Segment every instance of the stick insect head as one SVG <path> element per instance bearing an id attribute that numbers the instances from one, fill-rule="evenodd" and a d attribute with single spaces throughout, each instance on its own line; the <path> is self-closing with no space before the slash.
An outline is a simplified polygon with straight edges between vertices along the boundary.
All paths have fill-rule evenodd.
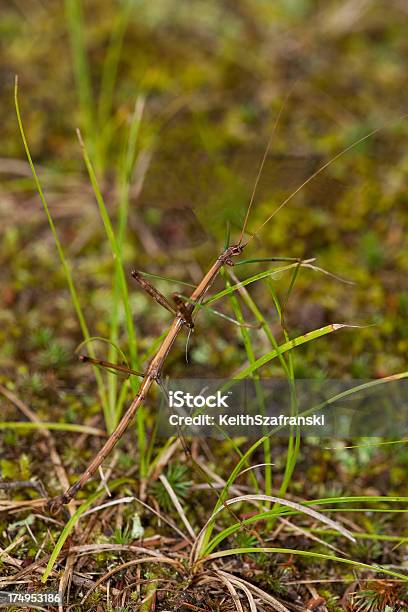
<path id="1" fill-rule="evenodd" d="M 233 266 L 234 264 L 233 258 L 238 257 L 243 251 L 246 245 L 246 243 L 242 244 L 243 243 L 237 243 L 237 244 L 229 246 L 224 253 L 223 256 L 224 263 L 230 266 Z"/>

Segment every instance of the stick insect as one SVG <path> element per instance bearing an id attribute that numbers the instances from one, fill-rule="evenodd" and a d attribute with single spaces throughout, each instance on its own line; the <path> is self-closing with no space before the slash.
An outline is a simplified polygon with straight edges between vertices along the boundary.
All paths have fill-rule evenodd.
<path id="1" fill-rule="evenodd" d="M 62 494 L 50 500 L 48 507 L 52 513 L 58 512 L 64 504 L 68 504 L 90 479 L 121 438 L 133 419 L 137 411 L 146 398 L 153 384 L 159 382 L 164 364 L 168 355 L 181 331 L 186 328 L 191 332 L 194 327 L 194 320 L 199 306 L 224 266 L 234 266 L 235 262 L 242 254 L 247 246 L 260 232 L 271 219 L 309 183 L 346 153 L 384 128 L 384 126 L 375 129 L 352 143 L 322 165 L 296 188 L 288 197 L 281 202 L 278 206 L 254 232 L 246 239 L 248 223 L 258 185 L 282 111 L 283 106 L 278 115 L 259 167 L 258 171 L 239 237 L 237 242 L 226 247 L 218 256 L 199 284 L 193 290 L 187 301 L 175 297 L 175 307 L 170 303 L 163 295 L 141 276 L 139 272 L 133 271 L 132 276 L 142 288 L 174 316 L 173 321 L 163 341 L 156 353 L 150 361 L 144 373 L 133 371 L 121 366 L 116 366 L 107 362 L 95 361 L 88 357 L 82 356 L 83 360 L 126 372 L 130 374 L 142 376 L 139 390 L 114 431 L 77 481 Z M 271 257 L 269 261 L 293 261 L 302 266 L 302 260 L 295 258 L 287 258 Z M 245 262 L 255 262 L 260 260 L 252 259 Z"/>

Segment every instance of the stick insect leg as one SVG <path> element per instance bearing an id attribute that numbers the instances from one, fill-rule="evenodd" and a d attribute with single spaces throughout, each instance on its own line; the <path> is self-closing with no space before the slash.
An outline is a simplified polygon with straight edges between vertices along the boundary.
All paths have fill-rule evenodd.
<path id="1" fill-rule="evenodd" d="M 143 290 L 151 296 L 158 303 L 172 314 L 176 315 L 177 313 L 175 309 L 163 294 L 158 290 L 148 281 L 136 270 L 132 270 L 131 274 L 132 276 Z"/>
<path id="2" fill-rule="evenodd" d="M 185 304 L 184 300 L 176 293 L 173 294 L 173 299 L 176 305 L 176 309 L 172 305 L 162 293 L 158 290 L 137 271 L 133 269 L 131 273 L 132 276 L 143 290 L 147 293 L 158 303 L 175 316 L 180 314 L 183 318 L 187 327 L 191 330 L 195 327 L 191 316 L 192 308 Z"/>
<path id="3" fill-rule="evenodd" d="M 142 378 L 146 375 L 144 373 L 134 370 L 130 368 L 125 365 L 120 364 L 116 364 L 105 360 L 92 358 L 86 355 L 80 355 L 79 357 L 80 361 L 94 365 L 102 367 L 113 373 L 121 372 L 127 375 L 126 379 L 131 375 L 137 376 Z"/>

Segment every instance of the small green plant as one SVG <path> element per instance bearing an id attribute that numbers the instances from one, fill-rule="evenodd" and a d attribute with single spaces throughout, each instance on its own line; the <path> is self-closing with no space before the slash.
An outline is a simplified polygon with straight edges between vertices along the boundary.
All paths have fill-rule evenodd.
<path id="1" fill-rule="evenodd" d="M 252 547 L 256 545 L 258 541 L 258 540 L 254 534 L 249 533 L 245 531 L 244 531 L 237 533 L 235 536 L 235 543 L 238 548 Z"/>
<path id="2" fill-rule="evenodd" d="M 58 340 L 52 340 L 47 347 L 40 351 L 36 357 L 36 361 L 39 366 L 43 368 L 51 368 L 66 365 L 72 357 L 72 351 L 68 347 Z"/>
<path id="3" fill-rule="evenodd" d="M 356 545 L 356 553 L 357 557 L 365 561 L 369 561 L 369 560 L 377 562 L 381 559 L 383 552 L 383 547 L 379 541 L 374 541 L 367 540 L 365 541 L 359 541 Z"/>
<path id="4" fill-rule="evenodd" d="M 45 390 L 47 386 L 44 380 L 43 375 L 37 372 L 32 373 L 26 373 L 21 377 L 21 381 L 20 386 L 23 391 L 29 394 L 39 395 Z"/>
<path id="5" fill-rule="evenodd" d="M 344 609 L 340 601 L 340 596 L 335 595 L 328 590 L 324 589 L 319 589 L 319 593 L 325 600 L 325 605 L 328 611 L 329 612 L 342 612 Z"/>
<path id="6" fill-rule="evenodd" d="M 132 535 L 132 531 L 128 524 L 127 526 L 123 527 L 122 529 L 118 528 L 115 529 L 112 535 L 112 540 L 117 544 L 123 545 L 127 545 L 131 543 L 133 539 Z"/>
<path id="7" fill-rule="evenodd" d="M 42 349 L 46 348 L 50 344 L 53 339 L 54 335 L 53 330 L 48 327 L 41 328 L 34 330 L 29 340 L 30 346 L 35 349 Z"/>
<path id="8" fill-rule="evenodd" d="M 385 580 L 379 580 L 369 584 L 367 588 L 355 593 L 351 594 L 350 601 L 352 608 L 356 612 L 385 612 L 404 609 L 398 605 L 399 595 L 399 585 Z M 400 602 L 403 606 L 405 602 Z"/>
<path id="9" fill-rule="evenodd" d="M 174 463 L 170 464 L 166 472 L 166 477 L 173 490 L 178 498 L 182 499 L 186 498 L 192 482 L 186 478 L 188 471 L 188 466 L 181 464 Z M 159 481 L 152 484 L 152 493 L 156 498 L 161 507 L 167 512 L 171 511 L 173 508 L 173 504 L 163 484 Z"/>

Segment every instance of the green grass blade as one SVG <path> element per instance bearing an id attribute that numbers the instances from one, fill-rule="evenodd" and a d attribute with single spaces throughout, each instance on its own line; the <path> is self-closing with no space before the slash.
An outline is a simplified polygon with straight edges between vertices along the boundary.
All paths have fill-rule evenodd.
<path id="1" fill-rule="evenodd" d="M 219 311 L 208 306 L 206 306 L 194 300 L 192 300 L 187 296 L 180 294 L 180 297 L 186 302 L 194 305 L 196 310 L 196 311 L 203 310 L 221 318 L 239 327 L 252 328 L 257 328 L 261 326 L 251 323 L 247 323 L 244 321 L 240 322 L 240 321 L 229 316 Z"/>
<path id="2" fill-rule="evenodd" d="M 281 319 L 283 320 L 285 310 L 288 302 L 296 281 L 298 275 L 300 270 L 300 261 L 297 266 L 296 266 L 294 270 L 284 299 L 280 309 L 281 311 Z"/>
<path id="3" fill-rule="evenodd" d="M 129 350 L 131 357 L 132 367 L 138 367 L 137 354 L 137 348 L 136 335 L 133 323 L 133 318 L 130 308 L 128 290 L 124 271 L 122 263 L 122 253 L 119 243 L 116 238 L 109 216 L 96 176 L 95 172 L 86 148 L 80 135 L 78 133 L 85 163 L 92 186 L 97 202 L 105 230 L 110 246 L 113 258 L 117 263 L 119 272 L 121 295 L 125 312 L 126 318 L 127 331 L 129 336 Z"/>
<path id="4" fill-rule="evenodd" d="M 126 236 L 126 230 L 128 215 L 130 182 L 135 156 L 137 138 L 142 117 L 144 102 L 143 98 L 139 98 L 136 103 L 130 126 L 122 161 L 120 165 L 119 180 L 119 201 L 118 216 L 117 239 L 118 246 L 122 255 L 122 249 Z M 118 342 L 119 332 L 119 319 L 121 295 L 121 271 L 122 263 L 116 260 L 115 267 L 112 308 L 110 319 L 110 340 L 114 343 Z M 110 377 L 109 382 L 109 399 L 112 413 L 115 414 L 115 419 L 116 423 L 120 418 L 122 413 L 124 396 L 122 392 L 117 399 L 117 391 L 118 383 L 117 378 Z M 143 417 L 141 409 L 136 419 L 138 424 Z M 109 359 L 111 360 L 114 352 L 110 350 Z M 135 393 L 137 388 L 132 381 L 132 387 Z"/>
<path id="5" fill-rule="evenodd" d="M 94 501 L 106 493 L 105 489 L 102 489 L 92 494 L 76 511 L 73 516 L 69 519 L 56 543 L 45 570 L 41 578 L 41 582 L 45 583 L 52 571 L 62 547 L 82 515 L 87 510 L 88 510 Z M 109 483 L 109 490 L 112 491 L 121 485 L 126 483 L 133 482 L 127 478 L 121 478 Z"/>
<path id="6" fill-rule="evenodd" d="M 84 25 L 81 0 L 65 0 L 65 11 L 71 47 L 75 80 L 82 118 L 82 126 L 86 135 L 90 140 L 93 151 L 95 144 L 94 115 L 94 106 L 90 72 L 85 45 L 84 34 Z"/>
<path id="7" fill-rule="evenodd" d="M 293 264 L 279 268 L 274 268 L 263 271 L 243 280 L 238 283 L 227 288 L 215 294 L 204 302 L 205 305 L 209 305 L 220 299 L 233 293 L 239 289 L 253 283 L 265 278 L 274 276 L 279 275 L 298 266 L 298 262 Z"/>
<path id="8" fill-rule="evenodd" d="M 99 336 L 94 336 L 86 340 L 85 340 L 78 345 L 75 352 L 78 353 L 84 346 L 88 346 L 91 342 L 98 341 L 108 344 L 110 348 L 114 349 L 113 355 L 115 355 L 115 352 L 119 354 L 126 366 L 130 368 L 130 364 L 129 364 L 125 354 L 124 353 L 117 344 L 106 338 Z"/>
<path id="9" fill-rule="evenodd" d="M 297 337 L 279 346 L 279 352 L 275 349 L 267 353 L 239 372 L 234 376 L 234 380 L 240 380 L 249 376 L 263 366 L 278 356 L 278 354 L 282 354 L 293 349 L 294 348 L 300 346 L 318 338 L 334 332 L 340 329 L 350 327 L 346 324 L 330 324 Z"/>
<path id="10" fill-rule="evenodd" d="M 408 371 L 384 378 L 368 382 L 340 393 L 319 404 L 299 414 L 306 416 L 318 410 L 321 410 L 340 400 L 359 392 L 367 390 L 379 385 L 408 378 Z M 237 477 L 247 464 L 250 457 L 264 442 L 265 435 L 256 441 L 251 446 L 243 455 L 231 473 L 215 507 L 213 512 L 216 511 L 227 497 L 229 489 L 235 481 Z M 324 498 L 320 500 L 313 500 L 309 502 L 303 502 L 304 504 L 317 505 L 336 503 L 345 503 L 361 501 L 368 501 L 407 502 L 408 498 L 392 496 L 384 497 L 369 497 L 364 496 L 360 497 Z M 214 523 L 210 524 L 204 537 L 200 549 L 199 556 L 202 555 L 210 539 Z M 273 508 L 272 514 L 268 513 L 266 518 L 273 516 L 274 517 L 278 511 L 282 513 L 282 508 Z M 282 427 L 276 427 L 266 437 L 270 437 L 282 430 Z"/>
<path id="11" fill-rule="evenodd" d="M 97 112 L 98 132 L 99 132 L 98 143 L 98 158 L 102 171 L 105 167 L 106 155 L 112 129 L 112 120 L 111 118 L 116 78 L 123 45 L 124 38 L 128 24 L 131 11 L 134 6 L 133 0 L 125 0 L 117 10 L 116 17 L 114 21 L 103 67 L 101 81 Z"/>
<path id="12" fill-rule="evenodd" d="M 271 495 L 272 487 L 271 457 L 270 438 L 266 438 L 264 444 L 265 482 L 265 495 Z M 249 331 L 246 327 L 241 327 L 240 332 L 247 356 L 250 363 L 254 363 L 255 359 L 255 355 Z M 229 298 L 235 315 L 238 322 L 242 325 L 246 323 L 239 303 L 236 294 L 231 294 Z M 266 414 L 265 404 L 262 390 L 255 380 L 254 382 L 257 401 L 262 414 Z M 222 274 L 226 283 L 226 287 L 230 286 L 228 279 L 226 279 L 224 271 Z M 256 482 L 256 491 L 259 492 L 259 486 Z M 252 378 L 256 379 L 256 374 Z"/>
<path id="13" fill-rule="evenodd" d="M 408 537 L 404 536 L 395 536 L 383 534 L 370 533 L 360 532 L 351 532 L 355 539 L 390 542 L 394 542 L 402 544 L 408 543 Z M 328 529 L 310 528 L 311 529 L 304 529 L 309 532 L 314 533 L 321 535 L 331 535 L 336 536 L 338 535 L 336 531 Z"/>
<path id="14" fill-rule="evenodd" d="M 110 246 L 115 265 L 115 269 L 118 276 L 118 281 L 122 302 L 124 308 L 127 334 L 128 334 L 130 359 L 133 369 L 139 369 L 139 362 L 137 356 L 137 344 L 136 337 L 130 305 L 126 280 L 122 260 L 122 255 L 121 248 L 114 232 L 109 216 L 96 176 L 93 166 L 84 143 L 79 133 L 78 134 L 85 163 L 97 202 L 105 230 Z M 117 421 L 117 416 L 111 408 L 107 416 L 109 427 L 109 431 L 113 431 Z M 131 380 L 132 389 L 137 392 L 137 381 Z"/>
<path id="15" fill-rule="evenodd" d="M 275 519 L 280 516 L 294 516 L 300 514 L 298 511 L 289 509 L 283 506 L 274 506 L 272 510 L 262 512 L 234 524 L 228 526 L 211 539 L 202 551 L 201 555 L 206 556 L 210 553 L 226 539 L 238 531 L 242 530 L 242 526 L 250 525 L 257 522 L 271 519 Z M 362 496 L 350 498 L 341 497 L 318 500 L 304 501 L 301 503 L 306 506 L 323 506 L 329 504 L 356 503 L 357 501 L 371 503 L 381 500 L 390 503 L 401 502 L 401 498 L 385 497 L 375 497 Z M 319 512 L 356 512 L 363 513 L 368 511 L 373 512 L 408 512 L 408 509 L 393 509 L 389 510 L 374 508 L 368 508 L 319 508 Z M 328 530 L 321 532 L 328 533 Z M 400 541 L 400 537 L 396 537 Z"/>
<path id="16" fill-rule="evenodd" d="M 294 428 L 291 427 L 286 458 L 284 476 L 279 491 L 279 497 L 284 497 L 289 487 L 299 454 L 300 450 L 300 427 Z M 289 335 L 285 326 L 283 313 L 292 291 L 298 274 L 300 269 L 300 264 L 298 261 L 298 265 L 294 269 L 292 275 L 283 305 L 282 306 L 270 277 L 266 278 L 266 283 L 269 289 L 278 314 L 286 342 L 290 342 Z M 290 397 L 291 415 L 294 416 L 298 415 L 298 405 L 295 381 L 293 357 L 290 350 L 287 357 L 288 361 L 288 377 L 290 389 Z M 275 504 L 274 509 L 278 508 L 280 504 Z M 267 524 L 271 528 L 273 523 Z"/>
<path id="17" fill-rule="evenodd" d="M 284 372 L 288 378 L 290 374 L 289 369 L 284 357 L 281 355 L 278 344 L 271 328 L 264 316 L 254 301 L 251 297 L 249 293 L 245 288 L 241 288 L 240 293 L 243 300 L 246 305 L 251 311 L 259 323 L 261 328 L 264 332 L 269 342 L 272 346 L 277 352 L 277 356 Z M 234 275 L 231 277 L 235 280 Z"/>
<path id="18" fill-rule="evenodd" d="M 13 422 L 7 421 L 5 422 L 0 422 L 0 429 L 27 430 L 38 430 L 43 429 L 59 431 L 63 431 L 81 433 L 98 436 L 106 436 L 105 432 L 99 429 L 89 426 L 77 424 L 46 422 Z"/>
<path id="19" fill-rule="evenodd" d="M 366 448 L 382 446 L 394 445 L 399 444 L 408 443 L 408 439 L 404 439 L 388 441 L 381 441 L 383 442 L 378 441 L 373 443 L 366 443 L 353 445 L 349 445 L 340 447 L 329 447 L 329 449 L 334 451 L 339 450 L 344 450 L 360 448 Z"/>
<path id="20" fill-rule="evenodd" d="M 408 576 L 383 567 L 378 565 L 370 565 L 365 563 L 328 554 L 319 553 L 311 551 L 304 551 L 296 549 L 275 548 L 263 547 L 247 547 L 245 548 L 238 548 L 220 551 L 212 554 L 207 557 L 208 560 L 216 559 L 234 555 L 254 553 L 286 554 L 321 559 L 346 564 L 362 570 L 368 570 L 373 572 L 380 573 L 408 582 Z"/>
<path id="21" fill-rule="evenodd" d="M 87 341 L 91 338 L 80 303 L 79 298 L 74 283 L 68 261 L 65 256 L 64 250 L 61 243 L 44 194 L 40 181 L 36 172 L 25 133 L 21 116 L 18 98 L 18 78 L 16 77 L 15 81 L 14 96 L 15 108 L 19 127 L 24 147 L 28 161 L 34 180 L 38 192 L 51 230 L 69 289 L 71 298 L 81 329 L 83 336 Z M 94 370 L 99 393 L 104 410 L 107 410 L 107 399 L 101 375 L 95 367 Z"/>
<path id="22" fill-rule="evenodd" d="M 273 261 L 276 262 L 296 262 L 300 263 L 299 258 L 291 257 L 269 257 L 267 258 L 256 258 L 240 260 L 235 263 L 234 262 L 234 266 L 238 266 L 256 263 L 269 262 Z"/>
<path id="23" fill-rule="evenodd" d="M 348 508 L 324 507 L 319 510 L 319 512 L 324 513 L 324 512 L 331 513 L 365 513 L 368 511 L 371 513 L 407 513 L 408 509 L 383 508 L 363 508 L 359 507 L 355 508 Z M 297 514 L 296 511 L 285 511 L 278 516 L 288 516 Z M 269 513 L 266 512 L 267 516 L 263 518 L 268 518 Z M 303 502 L 304 506 L 309 502 Z"/>
<path id="24" fill-rule="evenodd" d="M 136 101 L 131 121 L 119 179 L 119 189 L 120 197 L 118 215 L 117 242 L 122 255 L 122 246 L 125 242 L 128 219 L 129 201 L 129 195 L 136 158 L 136 153 L 144 109 L 145 101 L 144 96 L 139 96 Z M 138 443 L 140 454 L 140 472 L 142 476 L 146 475 L 147 468 L 145 414 L 144 405 L 137 412 L 136 419 Z M 121 290 L 121 279 L 123 268 L 122 263 L 116 262 L 114 290 L 114 302 L 116 306 L 116 316 L 114 312 L 111 319 L 111 337 L 117 336 L 118 330 L 117 307 Z M 132 314 L 125 310 L 127 332 L 130 344 L 135 347 L 135 342 L 132 338 L 133 322 Z M 115 412 L 116 420 L 120 419 L 122 412 L 125 395 L 120 393 Z M 137 357 L 136 351 L 132 353 L 132 348 L 130 348 L 131 361 L 139 368 L 140 361 Z M 135 381 L 131 381 L 132 390 L 135 394 L 139 386 Z"/>
<path id="25" fill-rule="evenodd" d="M 398 496 L 392 495 L 394 496 L 345 496 L 330 498 L 319 498 L 305 503 L 320 505 L 330 503 L 344 503 L 367 502 L 377 502 L 408 503 L 408 496 Z"/>

